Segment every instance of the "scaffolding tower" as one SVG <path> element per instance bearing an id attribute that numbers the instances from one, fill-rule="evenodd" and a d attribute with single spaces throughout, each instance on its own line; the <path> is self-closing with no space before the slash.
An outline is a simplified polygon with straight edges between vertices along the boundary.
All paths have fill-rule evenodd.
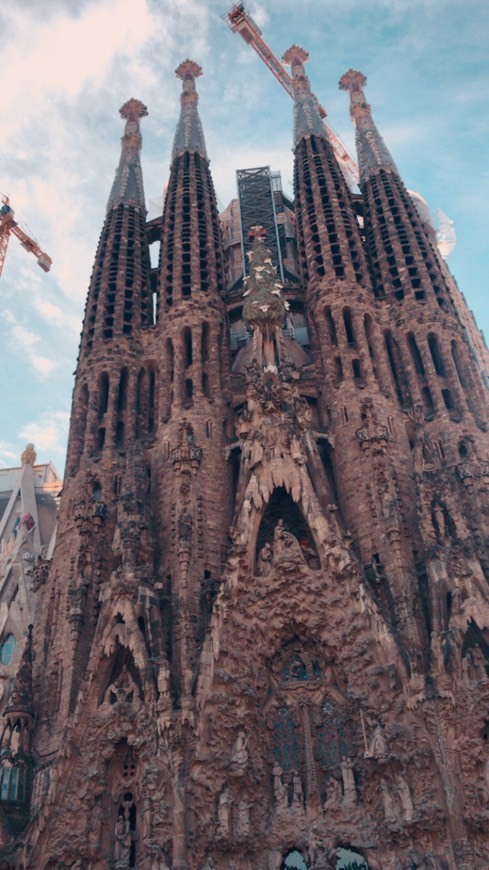
<path id="1" fill-rule="evenodd" d="M 243 259 L 243 274 L 247 275 L 248 263 L 247 253 L 252 247 L 252 240 L 249 235 L 250 228 L 255 225 L 262 225 L 266 231 L 266 244 L 271 253 L 272 264 L 277 268 L 277 273 L 283 282 L 284 278 L 283 258 L 285 251 L 285 234 L 284 227 L 278 223 L 275 199 L 275 194 L 281 194 L 280 173 L 272 173 L 269 166 L 237 170 L 237 179 L 241 232 L 241 243 Z"/>

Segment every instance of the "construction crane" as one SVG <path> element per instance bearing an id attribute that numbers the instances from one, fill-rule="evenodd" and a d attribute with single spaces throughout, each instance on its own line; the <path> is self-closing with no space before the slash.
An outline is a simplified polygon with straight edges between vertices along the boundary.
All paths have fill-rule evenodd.
<path id="1" fill-rule="evenodd" d="M 233 32 L 238 33 L 254 50 L 263 61 L 290 96 L 294 98 L 293 82 L 291 77 L 278 59 L 273 53 L 262 37 L 262 31 L 252 17 L 242 1 L 233 5 L 228 12 L 223 15 L 223 19 Z M 443 219 L 438 219 L 438 225 L 435 229 L 429 209 L 425 202 L 425 208 L 420 209 L 420 195 L 413 191 L 409 191 L 423 222 L 428 225 L 431 232 L 435 232 L 437 244 L 442 257 L 446 259 L 455 246 L 456 238 L 453 223 L 442 211 Z M 324 123 L 336 157 L 342 169 L 347 182 L 352 189 L 359 184 L 359 173 L 358 166 L 339 136 L 324 120 L 327 113 L 318 101 L 317 106 Z"/>
<path id="2" fill-rule="evenodd" d="M 23 248 L 36 256 L 38 265 L 47 273 L 51 268 L 52 260 L 46 253 L 41 250 L 36 241 L 29 236 L 19 225 L 15 218 L 15 213 L 9 203 L 9 197 L 2 194 L 2 205 L 0 208 L 0 277 L 2 272 L 9 240 L 11 234 L 15 235 L 19 240 Z"/>
<path id="3" fill-rule="evenodd" d="M 294 99 L 294 94 L 292 78 L 272 51 L 262 37 L 262 31 L 253 19 L 244 4 L 240 2 L 232 6 L 230 10 L 222 17 L 232 31 L 239 34 L 247 44 L 251 46 L 277 79 L 290 96 Z M 327 114 L 323 106 L 317 103 L 320 115 L 324 122 L 336 157 L 350 186 L 358 185 L 359 177 L 358 166 L 339 136 L 324 120 Z"/>

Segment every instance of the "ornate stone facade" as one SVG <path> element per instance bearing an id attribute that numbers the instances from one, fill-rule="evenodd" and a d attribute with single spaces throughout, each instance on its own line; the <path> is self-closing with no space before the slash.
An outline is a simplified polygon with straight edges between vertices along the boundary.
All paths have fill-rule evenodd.
<path id="1" fill-rule="evenodd" d="M 286 54 L 295 85 L 295 213 L 302 284 L 278 280 L 261 227 L 243 227 L 254 238 L 240 305 L 249 341 L 232 357 L 228 342 L 225 273 L 216 203 L 197 106 L 198 65 L 187 60 L 176 70 L 184 85 L 163 222 L 155 318 L 145 238 L 139 123 L 147 109 L 134 99 L 121 109 L 127 127 L 89 291 L 74 393 L 68 464 L 56 550 L 49 570 L 36 574 L 42 591 L 35 627 L 6 716 L 2 763 L 24 777 L 28 825 L 16 841 L 15 806 L 4 800 L 3 855 L 9 867 L 279 870 L 283 868 L 336 868 L 481 870 L 489 865 L 489 606 L 487 397 L 481 373 L 488 360 L 477 358 L 456 290 L 375 126 L 363 93 L 365 77 L 351 70 L 340 82 L 351 93 L 361 172 L 361 196 L 352 196 L 338 167 L 303 67 L 308 53 L 294 45 Z M 303 308 L 311 345 L 299 348 L 288 327 L 288 311 Z"/>

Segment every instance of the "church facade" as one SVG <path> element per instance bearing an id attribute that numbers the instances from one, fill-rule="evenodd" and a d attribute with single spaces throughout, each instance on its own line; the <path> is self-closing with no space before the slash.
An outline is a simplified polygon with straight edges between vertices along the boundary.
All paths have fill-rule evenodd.
<path id="1" fill-rule="evenodd" d="M 198 870 L 336 868 L 475 870 L 489 866 L 489 559 L 487 531 L 489 472 L 485 347 L 373 121 L 362 73 L 349 70 L 339 82 L 350 97 L 356 131 L 361 195 L 352 196 L 338 165 L 303 68 L 307 52 L 294 45 L 284 56 L 294 78 L 295 223 L 300 279 L 278 273 L 262 224 L 242 226 L 248 248 L 245 280 L 229 295 L 218 212 L 197 103 L 198 64 L 187 60 L 178 67 L 182 96 L 162 225 L 160 263 L 155 287 L 150 269 L 140 157 L 143 104 L 132 98 L 120 109 L 125 122 L 122 149 L 91 277 L 80 347 L 56 548 L 52 560 L 33 567 L 39 610 L 3 720 L 2 781 L 23 781 L 23 793 L 1 792 L 0 817 L 4 866 Z M 229 347 L 229 310 L 244 324 L 240 346 Z M 308 338 L 298 342 L 290 325 L 290 312 L 303 317 Z"/>

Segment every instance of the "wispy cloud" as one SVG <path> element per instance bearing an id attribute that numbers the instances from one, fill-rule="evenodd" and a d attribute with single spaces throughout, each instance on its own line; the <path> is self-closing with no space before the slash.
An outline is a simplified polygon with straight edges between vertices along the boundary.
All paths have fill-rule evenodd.
<path id="1" fill-rule="evenodd" d="M 20 455 L 15 450 L 14 445 L 8 442 L 2 440 L 0 443 L 0 467 L 14 467 L 20 463 Z"/>
<path id="2" fill-rule="evenodd" d="M 8 341 L 11 351 L 21 360 L 27 363 L 33 370 L 39 379 L 43 380 L 51 373 L 56 366 L 56 362 L 37 352 L 36 349 L 41 343 L 41 337 L 27 328 L 17 320 L 13 313 L 8 310 L 0 313 L 8 327 L 9 332 Z"/>
<path id="3" fill-rule="evenodd" d="M 55 454 L 57 455 L 61 454 L 65 447 L 68 432 L 69 422 L 69 413 L 64 411 L 58 411 L 52 412 L 46 411 L 36 419 L 25 424 L 19 433 L 19 437 L 27 443 L 34 443 L 39 456 L 44 456 L 46 460 L 50 458 Z M 62 468 L 57 470 L 62 472 Z"/>

